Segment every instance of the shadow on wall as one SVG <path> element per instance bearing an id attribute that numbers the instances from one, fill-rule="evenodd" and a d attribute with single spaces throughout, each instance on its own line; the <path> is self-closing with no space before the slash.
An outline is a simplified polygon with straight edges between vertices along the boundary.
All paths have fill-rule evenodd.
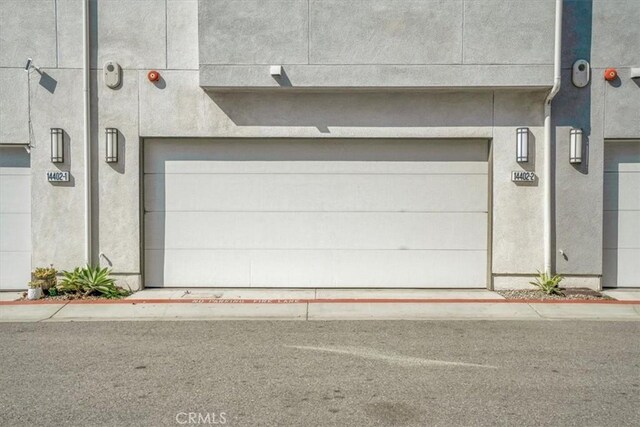
<path id="1" fill-rule="evenodd" d="M 588 174 L 589 156 L 589 137 L 591 133 L 591 87 L 594 76 L 586 87 L 582 88 L 575 87 L 572 82 L 572 66 L 575 61 L 581 59 L 591 62 L 592 28 L 592 0 L 570 0 L 564 2 L 562 48 L 563 67 L 561 89 L 553 102 L 552 126 L 555 130 L 557 126 L 580 128 L 584 131 L 583 163 L 573 164 L 573 168 L 583 174 Z M 552 159 L 557 157 L 554 151 Z M 570 139 L 566 138 L 567 144 Z"/>
<path id="2" fill-rule="evenodd" d="M 155 87 L 161 90 L 165 89 L 167 86 L 167 85 L 166 81 L 162 75 L 163 74 L 159 74 L 158 80 L 153 82 L 152 82 Z"/>
<path id="3" fill-rule="evenodd" d="M 433 92 L 429 93 L 394 92 L 376 93 L 312 92 L 314 93 L 265 91 L 261 92 L 233 93 L 207 92 L 207 94 L 220 109 L 238 126 L 303 127 L 315 127 L 324 133 L 329 133 L 329 127 L 456 127 L 465 126 L 469 127 L 492 126 L 492 91 L 487 91 L 470 94 Z"/>
<path id="4" fill-rule="evenodd" d="M 100 259 L 95 256 L 100 253 L 100 184 L 99 175 L 105 153 L 104 148 L 104 128 L 99 125 L 99 94 L 98 86 L 101 80 L 100 78 L 90 78 L 91 92 L 91 102 L 90 119 L 92 124 L 90 140 L 91 146 L 91 162 L 93 166 L 91 172 L 92 191 L 91 195 L 92 215 L 92 232 L 91 241 L 93 258 L 90 262 L 99 264 Z M 100 77 L 100 70 L 95 74 Z"/>
<path id="5" fill-rule="evenodd" d="M 98 9 L 97 0 L 90 0 L 89 9 L 90 29 L 89 27 L 91 45 L 92 47 L 90 53 L 90 66 L 93 70 L 93 68 L 101 69 L 103 64 L 98 64 L 98 51 L 97 46 L 100 46 L 99 42 L 98 25 L 99 27 Z"/>
<path id="6" fill-rule="evenodd" d="M 591 93 L 593 81 L 593 75 L 590 83 L 585 88 L 578 88 L 572 84 L 572 67 L 576 60 L 582 59 L 591 62 L 593 5 L 591 0 L 564 0 L 562 51 L 562 82 L 561 89 L 552 104 L 552 137 L 555 141 L 551 155 L 552 163 L 553 179 L 557 184 L 558 161 L 562 162 L 562 169 L 570 162 L 568 156 L 570 139 L 567 127 L 581 128 L 583 132 L 583 161 L 579 164 L 571 164 L 572 168 L 584 175 L 588 174 L 589 168 L 589 150 L 591 130 Z M 557 224 L 557 199 L 556 186 L 552 186 L 552 203 L 551 210 L 554 214 L 551 224 Z M 560 259 L 567 263 L 570 257 L 566 254 L 562 254 L 561 259 L 556 256 L 552 257 L 553 270 L 557 270 Z M 552 226 L 552 242 L 557 242 L 557 226 Z M 567 158 L 557 159 L 558 148 L 563 153 L 567 153 Z M 566 131 L 566 136 L 557 133 Z M 558 247 L 552 248 L 556 254 Z M 558 127 L 564 127 L 558 131 Z"/>
<path id="7" fill-rule="evenodd" d="M 57 85 L 57 80 L 56 80 L 46 72 L 42 71 L 40 75 L 39 85 L 46 89 L 46 90 L 52 94 L 55 92 Z"/>
<path id="8" fill-rule="evenodd" d="M 531 172 L 536 172 L 536 163 L 537 143 L 537 139 L 535 135 L 531 132 L 529 132 L 529 150 L 528 161 L 524 162 L 518 163 L 518 166 L 522 168 L 523 170 Z M 527 182 L 521 182 L 520 185 L 527 185 Z M 537 186 L 538 176 L 536 176 L 535 182 Z"/>
<path id="9" fill-rule="evenodd" d="M 603 203 L 604 207 L 603 220 L 603 270 L 602 283 L 603 287 L 615 287 L 618 282 L 618 260 L 620 211 L 619 210 L 620 188 L 619 163 L 611 165 L 608 169 L 605 165 L 604 178 L 604 196 Z"/>

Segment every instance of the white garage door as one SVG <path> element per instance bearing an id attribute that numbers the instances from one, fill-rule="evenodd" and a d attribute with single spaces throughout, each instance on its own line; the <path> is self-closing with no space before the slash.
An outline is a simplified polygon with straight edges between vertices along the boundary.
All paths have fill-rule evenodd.
<path id="1" fill-rule="evenodd" d="M 640 141 L 607 141 L 605 145 L 604 200 L 604 206 L 603 287 L 640 287 Z"/>
<path id="2" fill-rule="evenodd" d="M 147 286 L 267 287 L 485 287 L 487 271 L 488 141 L 470 140 L 239 140 L 145 140 L 145 280 Z"/>
<path id="3" fill-rule="evenodd" d="M 31 204 L 30 189 L 30 156 L 23 147 L 0 147 L 0 290 L 13 290 L 26 289 L 30 279 L 31 259 L 31 221 L 30 208 Z"/>

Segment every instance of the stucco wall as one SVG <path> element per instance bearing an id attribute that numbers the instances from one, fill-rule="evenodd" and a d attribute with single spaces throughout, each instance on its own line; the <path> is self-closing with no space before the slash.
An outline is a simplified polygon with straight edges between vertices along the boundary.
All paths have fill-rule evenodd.
<path id="1" fill-rule="evenodd" d="M 33 266 L 53 264 L 60 269 L 72 268 L 84 262 L 84 213 L 82 87 L 82 0 L 3 0 L 0 5 L 0 143 L 24 144 L 28 141 L 27 90 L 27 75 L 23 69 L 27 57 L 31 57 L 44 73 L 31 72 L 31 103 L 34 140 L 31 152 L 33 208 L 32 212 L 33 248 L 32 262 Z M 94 262 L 99 259 L 104 266 L 110 264 L 127 284 L 137 288 L 141 269 L 140 243 L 139 118 L 139 82 L 149 69 L 198 70 L 197 0 L 110 0 L 91 2 L 91 24 L 92 110 L 91 114 L 94 175 L 93 201 L 94 243 Z M 49 130 L 53 126 L 65 130 L 65 163 L 58 166 L 50 163 Z M 117 127 L 120 139 L 120 161 L 115 164 L 105 164 L 104 127 Z M 123 68 L 122 85 L 115 90 L 106 88 L 101 77 L 101 67 L 108 60 L 116 60 Z M 45 172 L 58 169 L 71 171 L 71 181 L 67 184 L 51 184 L 46 181 Z M 192 111 L 184 110 L 184 116 L 194 115 Z"/>
<path id="2" fill-rule="evenodd" d="M 200 0 L 200 64 L 328 64 L 341 65 L 386 64 L 390 65 L 459 64 L 551 64 L 553 60 L 553 44 L 554 0 L 539 0 L 527 2 L 516 2 L 509 0 L 295 0 Z"/>
<path id="3" fill-rule="evenodd" d="M 223 2 L 212 0 L 198 0 L 105 0 L 92 3 L 93 133 L 95 256 L 103 252 L 117 272 L 132 278 L 134 286 L 140 271 L 140 139 L 146 137 L 338 137 L 493 138 L 493 272 L 500 275 L 529 274 L 542 267 L 542 181 L 525 187 L 510 183 L 510 171 L 522 169 L 515 161 L 515 127 L 530 126 L 535 148 L 532 163 L 525 166 L 542 176 L 542 86 L 550 87 L 552 1 L 516 2 L 530 11 L 514 8 L 512 1 L 464 1 L 392 2 L 398 10 L 388 11 L 390 2 L 292 1 Z M 0 144 L 28 142 L 26 59 L 30 55 L 46 74 L 31 73 L 31 94 L 34 146 L 32 150 L 33 264 L 70 268 L 83 263 L 83 196 L 81 0 L 1 0 L 0 5 Z M 553 106 L 557 148 L 555 152 L 556 252 L 563 248 L 568 258 L 556 256 L 557 270 L 565 274 L 597 275 L 601 274 L 602 156 L 605 138 L 640 138 L 640 87 L 628 78 L 630 66 L 640 66 L 639 34 L 640 2 L 633 0 L 565 1 L 565 36 L 563 88 Z M 231 86 L 256 84 L 251 76 L 257 66 L 260 80 L 270 62 L 299 65 L 308 84 L 332 87 L 333 77 L 325 72 L 345 61 L 345 75 L 352 80 L 330 90 L 293 92 L 273 87 L 268 91 L 204 91 L 201 86 L 202 75 L 223 66 Z M 45 173 L 58 167 L 49 161 L 49 128 L 59 126 L 66 131 L 67 161 L 59 167 L 72 173 L 70 185 L 46 183 Z M 573 126 L 588 129 L 589 159 L 577 169 L 568 163 L 568 129 Z M 592 84 L 583 90 L 572 87 L 568 71 L 574 60 L 587 55 L 594 68 Z M 122 143 L 119 164 L 104 163 L 104 127 L 118 127 Z M 114 59 L 123 67 L 123 85 L 115 91 L 107 88 L 100 77 L 103 62 Z M 420 80 L 439 90 L 348 91 L 347 86 L 378 86 L 397 78 L 398 86 L 411 86 Z M 507 67 L 503 78 L 531 89 L 515 91 L 487 81 L 492 72 L 473 73 L 479 67 Z M 435 29 L 447 22 L 456 31 L 450 40 L 430 39 L 433 29 L 422 28 L 414 13 L 426 13 Z M 621 80 L 614 84 L 603 82 L 603 69 L 617 66 Z M 527 37 L 503 37 L 521 27 L 533 32 L 536 23 L 547 29 Z M 378 53 L 361 35 L 374 28 L 382 32 L 373 38 L 383 45 Z M 249 77 L 227 72 L 229 64 L 247 64 Z M 261 15 L 274 23 L 249 26 L 261 9 L 274 7 Z M 145 78 L 148 69 L 159 69 L 162 80 L 154 85 Z M 240 13 L 235 26 L 219 22 L 227 13 Z M 272 26 L 281 27 L 286 34 L 272 33 L 273 37 L 259 37 Z M 395 61 L 409 74 L 390 78 Z M 287 14 L 299 9 L 300 19 L 307 25 L 297 25 Z M 297 41 L 286 49 L 277 46 L 292 36 Z M 512 20 L 510 14 L 534 17 L 524 22 Z M 452 77 L 442 78 L 449 66 L 458 67 Z M 443 7 L 437 13 L 425 7 L 426 2 Z M 386 44 L 400 41 L 408 43 L 395 50 Z M 217 32 L 226 27 L 230 33 L 216 41 Z M 349 72 L 361 63 L 366 73 Z M 340 22 L 341 33 L 329 33 Z M 334 10 L 341 19 L 327 19 Z M 571 24 L 587 22 L 588 28 Z M 285 15 L 274 12 L 285 7 Z"/>
<path id="4" fill-rule="evenodd" d="M 520 83 L 541 86 L 547 85 L 552 75 L 550 65 L 553 61 L 554 0 L 540 0 L 525 2 L 505 0 L 234 0 L 199 0 L 199 48 L 202 86 L 215 88 L 288 86 L 299 87 L 341 87 L 516 86 Z M 269 64 L 284 65 L 286 77 L 276 83 L 267 72 Z"/>
<path id="5" fill-rule="evenodd" d="M 640 2 L 633 0 L 615 0 L 611 1 L 597 0 L 593 4 L 593 29 L 592 62 L 595 77 L 602 76 L 605 68 L 614 67 L 619 71 L 619 80 L 604 85 L 604 137 L 608 139 L 623 138 L 638 138 L 640 134 L 640 79 L 630 80 L 630 67 L 640 68 Z"/>
<path id="6" fill-rule="evenodd" d="M 558 272 L 569 275 L 600 275 L 602 271 L 603 177 L 603 153 L 607 139 L 640 138 L 640 81 L 630 79 L 630 67 L 640 67 L 640 2 L 633 0 L 565 0 L 564 8 L 563 59 L 562 89 L 553 104 L 553 122 L 556 145 L 555 156 L 555 261 Z M 586 160 L 580 165 L 569 165 L 569 131 L 571 127 L 582 128 L 585 133 Z M 590 85 L 584 88 L 577 88 L 571 84 L 571 67 L 577 59 L 587 59 L 592 67 Z M 610 67 L 617 68 L 620 78 L 610 83 L 603 79 L 604 70 Z"/>

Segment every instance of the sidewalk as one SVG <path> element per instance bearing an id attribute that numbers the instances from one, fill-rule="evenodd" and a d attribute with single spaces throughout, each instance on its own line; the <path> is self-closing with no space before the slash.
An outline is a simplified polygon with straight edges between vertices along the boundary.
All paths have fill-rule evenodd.
<path id="1" fill-rule="evenodd" d="M 12 301 L 8 295 L 0 296 L 0 322 L 11 322 L 126 320 L 205 320 L 228 319 L 347 320 L 449 319 L 522 320 L 586 319 L 595 320 L 640 320 L 640 290 L 611 291 L 615 300 L 593 301 L 573 300 L 560 302 L 552 301 L 507 300 L 497 293 L 485 290 L 445 290 L 293 289 L 146 289 L 122 300 L 104 300 L 57 302 L 53 301 Z"/>

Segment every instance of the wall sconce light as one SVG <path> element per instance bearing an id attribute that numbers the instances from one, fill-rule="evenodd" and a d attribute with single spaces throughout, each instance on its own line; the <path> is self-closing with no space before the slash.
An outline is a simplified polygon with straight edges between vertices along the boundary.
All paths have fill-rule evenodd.
<path id="1" fill-rule="evenodd" d="M 118 162 L 118 130 L 114 128 L 105 128 L 106 144 L 106 163 L 113 163 Z"/>
<path id="2" fill-rule="evenodd" d="M 524 163 L 528 162 L 529 152 L 529 128 L 516 128 L 516 161 L 519 163 Z"/>
<path id="3" fill-rule="evenodd" d="M 570 131 L 570 164 L 577 164 L 582 163 L 583 151 L 583 129 L 572 128 Z"/>
<path id="4" fill-rule="evenodd" d="M 64 131 L 60 128 L 50 128 L 51 150 L 51 163 L 64 163 Z"/>

